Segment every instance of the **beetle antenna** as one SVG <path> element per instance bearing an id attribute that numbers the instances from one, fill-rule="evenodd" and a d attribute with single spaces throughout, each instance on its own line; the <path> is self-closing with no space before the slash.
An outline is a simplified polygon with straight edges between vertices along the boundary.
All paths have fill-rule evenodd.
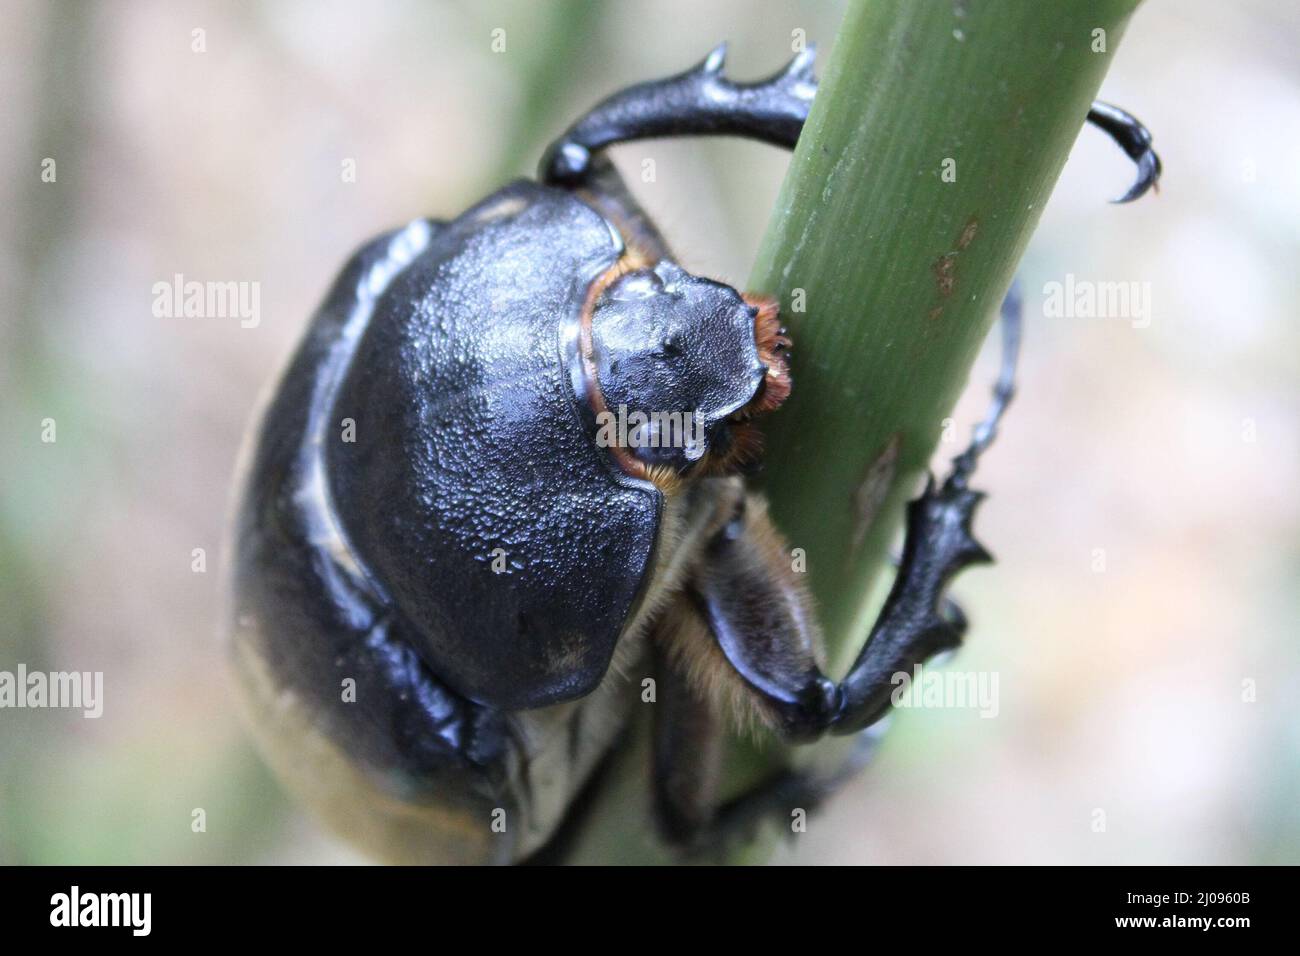
<path id="1" fill-rule="evenodd" d="M 1021 338 L 1023 305 L 1020 283 L 1015 279 L 1001 305 L 1002 352 L 1000 373 L 993 389 L 993 402 L 984 419 L 976 426 L 970 446 L 960 455 L 953 460 L 953 468 L 946 482 L 958 487 L 965 487 L 976 466 L 978 458 L 995 440 L 1000 422 L 1015 393 L 1015 382 Z"/>

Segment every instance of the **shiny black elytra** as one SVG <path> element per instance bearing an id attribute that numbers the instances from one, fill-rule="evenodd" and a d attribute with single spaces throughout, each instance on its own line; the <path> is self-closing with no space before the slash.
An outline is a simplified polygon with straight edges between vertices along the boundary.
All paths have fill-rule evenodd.
<path id="1" fill-rule="evenodd" d="M 966 623 L 942 592 L 961 567 L 990 558 L 969 531 L 978 495 L 967 483 L 1011 396 L 1019 321 L 1014 296 L 1003 306 L 1007 346 L 993 410 L 946 480 L 911 503 L 897 581 L 864 649 L 839 685 L 824 676 L 814 614 L 761 498 L 743 484 L 756 447 L 752 417 L 778 407 L 790 387 L 785 336 L 772 301 L 684 271 L 602 152 L 613 143 L 654 136 L 730 133 L 793 148 L 816 90 L 811 48 L 770 80 L 742 86 L 723 78 L 721 46 L 694 70 L 610 96 L 574 125 L 546 154 L 539 183 L 516 181 L 450 222 L 421 220 L 369 242 L 349 261 L 307 330 L 251 441 L 235 528 L 232 646 L 251 723 L 270 760 L 292 789 L 341 833 L 386 860 L 436 862 L 518 861 L 558 856 L 563 833 L 642 702 L 643 677 L 655 675 L 654 766 L 646 775 L 661 835 L 685 850 L 705 846 L 762 811 L 810 805 L 828 783 L 786 774 L 738 803 L 719 808 L 715 788 L 724 722 L 759 722 L 796 741 L 859 731 L 888 711 L 891 676 L 959 643 Z M 695 438 L 658 447 L 598 440 L 602 424 L 619 410 L 694 415 Z M 1111 134 L 1140 168 L 1128 202 L 1156 183 L 1160 169 L 1146 130 L 1124 111 L 1096 103 L 1087 118 Z"/>

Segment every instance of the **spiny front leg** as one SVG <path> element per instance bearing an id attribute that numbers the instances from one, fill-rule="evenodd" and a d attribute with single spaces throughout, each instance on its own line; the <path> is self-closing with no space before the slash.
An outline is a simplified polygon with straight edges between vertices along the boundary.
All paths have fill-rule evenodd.
<path id="1" fill-rule="evenodd" d="M 712 641 L 680 639 L 674 653 L 695 659 L 686 669 L 701 694 L 726 697 L 743 720 L 753 715 L 791 740 L 811 740 L 826 732 L 851 733 L 869 726 L 887 712 L 896 674 L 958 645 L 965 630 L 965 619 L 944 596 L 948 583 L 962 568 L 991 558 L 970 532 L 974 511 L 982 496 L 968 487 L 980 455 L 990 446 L 1014 393 L 1020 337 L 1021 298 L 1014 285 L 1002 305 L 1003 359 L 990 410 L 941 486 L 930 480 L 924 493 L 909 505 L 904 551 L 896 579 L 875 627 L 844 681 L 837 686 L 823 674 L 821 638 L 809 596 L 790 562 L 787 546 L 768 518 L 762 497 L 751 494 L 713 537 L 692 579 L 691 592 Z"/>
<path id="2" fill-rule="evenodd" d="M 819 86 L 813 71 L 816 48 L 811 43 L 781 70 L 763 81 L 737 85 L 723 75 L 726 42 L 717 45 L 698 66 L 669 78 L 634 85 L 603 100 L 577 121 L 545 151 L 538 176 L 547 184 L 577 187 L 587 183 L 598 165 L 592 161 L 597 153 L 617 143 L 653 137 L 716 134 L 743 136 L 794 149 Z M 1138 167 L 1137 181 L 1116 203 L 1130 203 L 1158 185 L 1162 163 L 1152 147 L 1152 134 L 1135 116 L 1114 105 L 1095 100 L 1085 119 L 1107 133 Z"/>
<path id="3" fill-rule="evenodd" d="M 923 494 L 908 506 L 904 550 L 891 592 L 867 642 L 840 687 L 839 707 L 829 729 L 836 734 L 853 733 L 879 720 L 888 711 L 895 675 L 959 645 L 968 625 L 959 608 L 944 596 L 948 582 L 964 567 L 993 560 L 970 531 L 975 509 L 984 496 L 968 488 L 980 456 L 995 440 L 999 424 L 1015 394 L 1015 378 L 1021 339 L 1022 299 L 1019 284 L 1014 282 L 1001 306 L 1002 352 L 1001 369 L 993 390 L 993 401 L 984 419 L 975 428 L 971 443 L 953 462 L 952 469 L 940 488 L 930 479 Z"/>
<path id="4" fill-rule="evenodd" d="M 903 557 L 892 590 L 866 644 L 840 687 L 839 706 L 828 728 L 835 734 L 853 733 L 879 720 L 889 709 L 896 673 L 910 673 L 914 666 L 960 644 L 966 627 L 964 617 L 946 612 L 943 595 L 951 578 L 970 564 L 992 561 L 990 554 L 974 539 L 970 526 L 975 509 L 984 495 L 966 488 L 955 472 L 938 489 L 931 478 L 924 493 L 909 505 Z"/>
<path id="5" fill-rule="evenodd" d="M 580 186 L 591 172 L 593 154 L 615 143 L 654 137 L 711 134 L 740 135 L 793 149 L 818 88 L 813 72 L 815 48 L 811 43 L 783 69 L 765 80 L 739 85 L 722 76 L 727 44 L 719 44 L 700 64 L 688 71 L 666 79 L 638 84 L 608 97 L 578 120 L 546 151 L 539 176 L 550 185 Z"/>
<path id="6" fill-rule="evenodd" d="M 845 734 L 862 730 L 886 714 L 896 675 L 958 645 L 965 630 L 965 618 L 946 603 L 944 593 L 951 578 L 967 565 L 991 559 L 971 534 L 970 521 L 982 495 L 965 487 L 964 472 L 956 469 L 940 488 L 931 481 L 924 494 L 910 504 L 904 552 L 892 590 L 866 645 L 839 686 L 824 675 L 821 641 L 810 600 L 788 558 L 788 549 L 768 519 L 762 499 L 752 495 L 711 543 L 690 587 L 697 613 L 707 627 L 703 640 L 686 628 L 673 631 L 669 650 L 701 696 L 710 699 L 741 726 L 753 723 L 769 725 L 785 739 L 796 742 L 813 740 L 825 733 Z"/>
<path id="7" fill-rule="evenodd" d="M 699 690 L 714 697 L 743 726 L 752 723 L 771 725 L 789 740 L 809 740 L 821 735 L 839 707 L 839 697 L 835 684 L 823 674 L 821 637 L 809 597 L 798 574 L 793 571 L 787 546 L 768 518 L 765 500 L 752 494 L 739 504 L 733 518 L 712 538 L 692 579 L 690 594 L 712 640 L 682 648 L 682 655 L 698 657 L 686 673 L 711 677 Z"/>

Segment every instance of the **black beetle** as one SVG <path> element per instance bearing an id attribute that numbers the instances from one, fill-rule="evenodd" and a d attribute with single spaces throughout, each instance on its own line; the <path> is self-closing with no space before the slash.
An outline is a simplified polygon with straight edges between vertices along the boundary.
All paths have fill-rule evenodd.
<path id="1" fill-rule="evenodd" d="M 517 861 L 538 858 L 631 718 L 648 668 L 658 675 L 654 783 L 661 832 L 678 846 L 707 846 L 722 827 L 713 795 L 719 712 L 762 721 L 793 741 L 859 731 L 888 711 L 892 675 L 960 643 L 966 622 L 942 593 L 953 573 L 988 556 L 969 531 L 978 495 L 966 483 L 1011 394 L 1015 322 L 994 409 L 945 482 L 911 503 L 898 577 L 867 644 L 842 684 L 823 676 L 814 613 L 760 497 L 746 490 L 742 473 L 757 454 L 753 417 L 777 408 L 790 390 L 786 336 L 773 301 L 684 271 L 601 150 L 617 142 L 653 136 L 733 133 L 793 148 L 816 90 L 811 47 L 768 80 L 740 86 L 723 78 L 721 46 L 694 70 L 612 95 L 575 123 L 545 155 L 539 183 L 516 181 L 450 222 L 420 220 L 363 245 L 336 281 L 273 395 L 252 440 L 235 524 L 233 648 L 253 726 L 276 769 L 334 828 L 385 859 L 403 861 Z M 1124 112 L 1097 103 L 1087 118 L 1111 133 L 1140 168 L 1131 200 L 1155 183 L 1160 169 L 1145 128 Z M 728 821 L 771 803 L 761 792 L 729 810 Z"/>

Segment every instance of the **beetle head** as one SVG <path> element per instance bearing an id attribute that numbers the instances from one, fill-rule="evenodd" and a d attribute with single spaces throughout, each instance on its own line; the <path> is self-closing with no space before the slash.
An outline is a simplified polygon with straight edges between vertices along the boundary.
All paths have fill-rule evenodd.
<path id="1" fill-rule="evenodd" d="M 592 311 L 592 359 L 605 409 L 605 440 L 611 439 L 652 472 L 683 474 L 735 471 L 755 462 L 759 436 L 748 420 L 755 414 L 778 406 L 788 393 L 787 340 L 778 325 L 775 301 L 742 295 L 727 285 L 690 274 L 666 259 L 655 266 L 624 271 L 605 286 Z"/>

